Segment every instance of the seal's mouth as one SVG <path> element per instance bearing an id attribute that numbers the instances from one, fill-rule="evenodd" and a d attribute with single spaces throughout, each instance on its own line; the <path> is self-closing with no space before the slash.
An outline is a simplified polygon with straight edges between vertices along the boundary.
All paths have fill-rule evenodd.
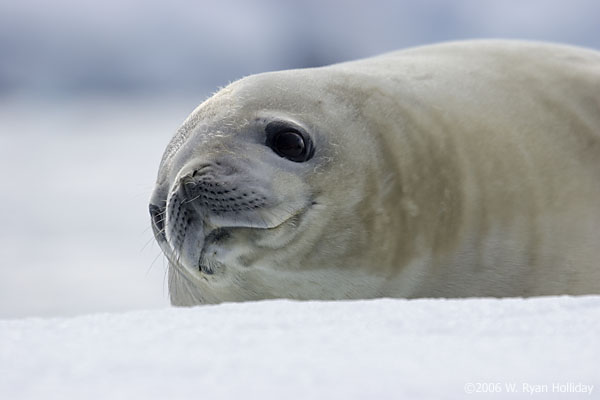
<path id="1" fill-rule="evenodd" d="M 227 220 L 211 218 L 211 215 L 206 215 L 205 218 L 188 221 L 182 226 L 175 229 L 168 227 L 169 221 L 166 216 L 166 206 L 162 208 L 156 205 L 150 204 L 150 211 L 154 235 L 161 249 L 171 265 L 181 271 L 187 272 L 187 276 L 191 275 L 198 278 L 198 274 L 203 275 L 213 275 L 215 271 L 224 269 L 224 265 L 215 258 L 216 253 L 213 249 L 224 249 L 228 247 L 228 241 L 238 229 L 249 230 L 266 234 L 284 229 L 297 230 L 303 218 L 317 202 L 311 201 L 308 205 L 293 212 L 281 213 L 272 212 L 278 217 L 284 215 L 284 218 L 255 220 L 250 224 L 246 221 Z M 167 235 L 168 229 L 172 231 L 183 232 L 183 235 Z M 217 221 L 220 225 L 214 225 Z"/>
<path id="2" fill-rule="evenodd" d="M 220 245 L 231 237 L 231 228 L 217 228 L 213 230 L 205 237 L 198 261 L 198 269 L 199 271 L 208 275 L 212 275 L 218 266 L 210 255 L 208 250 L 209 246 L 215 247 Z"/>

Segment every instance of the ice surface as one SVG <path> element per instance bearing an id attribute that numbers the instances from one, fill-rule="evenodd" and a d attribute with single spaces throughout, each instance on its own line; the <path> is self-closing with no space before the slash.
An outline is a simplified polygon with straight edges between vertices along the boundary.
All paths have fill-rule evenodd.
<path id="1" fill-rule="evenodd" d="M 498 383 L 499 393 L 473 393 L 470 398 L 532 398 L 530 393 L 523 391 L 524 385 L 541 385 L 549 391 L 533 398 L 595 398 L 600 390 L 600 296 L 521 299 L 409 300 L 381 300 L 337 302 L 294 302 L 285 300 L 109 314 L 90 315 L 71 318 L 0 320 L 0 399 L 258 399 L 423 399 L 466 398 L 467 384 Z M 554 392 L 554 383 L 566 388 L 576 385 L 594 385 L 592 395 Z M 515 393 L 507 392 L 514 383 Z"/>

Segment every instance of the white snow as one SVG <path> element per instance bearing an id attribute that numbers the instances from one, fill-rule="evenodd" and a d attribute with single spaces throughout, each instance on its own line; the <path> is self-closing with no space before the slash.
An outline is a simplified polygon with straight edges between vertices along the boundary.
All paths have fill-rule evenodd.
<path id="1" fill-rule="evenodd" d="M 185 309 L 174 308 L 113 314 L 100 314 L 68 318 L 7 320 L 0 321 L 0 399 L 211 399 L 232 398 L 313 399 L 367 399 L 520 398 L 596 398 L 600 392 L 600 296 L 521 299 L 407 300 L 388 299 L 339 302 L 296 302 L 283 300 L 208 306 Z M 499 393 L 465 393 L 470 389 L 495 390 Z M 525 389 L 547 391 L 532 394 Z M 593 393 L 575 393 L 584 389 Z"/>

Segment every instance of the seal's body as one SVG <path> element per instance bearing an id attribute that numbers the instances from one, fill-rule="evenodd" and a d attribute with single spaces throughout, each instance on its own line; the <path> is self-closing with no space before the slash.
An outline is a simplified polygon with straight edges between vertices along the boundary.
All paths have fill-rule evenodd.
<path id="1" fill-rule="evenodd" d="M 165 152 L 150 207 L 155 234 L 170 263 L 170 291 L 172 303 L 178 305 L 284 297 L 298 299 L 337 299 L 391 297 L 519 296 L 600 293 L 600 53 L 579 48 L 535 43 L 496 41 L 474 41 L 427 46 L 322 68 L 274 72 L 247 77 L 225 88 L 197 108 L 180 128 Z"/>

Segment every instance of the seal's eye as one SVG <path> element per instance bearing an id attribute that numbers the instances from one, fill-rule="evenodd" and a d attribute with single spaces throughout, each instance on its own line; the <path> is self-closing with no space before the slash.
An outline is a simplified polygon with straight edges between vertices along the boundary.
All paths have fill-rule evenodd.
<path id="1" fill-rule="evenodd" d="M 311 158 L 313 154 L 313 147 L 309 135 L 300 130 L 285 123 L 279 122 L 272 122 L 266 127 L 267 137 L 266 144 L 276 153 L 280 156 L 295 162 L 304 162 Z"/>
<path id="2" fill-rule="evenodd" d="M 273 143 L 273 147 L 276 152 L 288 158 L 296 158 L 301 156 L 305 149 L 304 141 L 301 135 L 297 133 L 292 131 L 282 132 L 278 134 L 274 137 Z"/>

